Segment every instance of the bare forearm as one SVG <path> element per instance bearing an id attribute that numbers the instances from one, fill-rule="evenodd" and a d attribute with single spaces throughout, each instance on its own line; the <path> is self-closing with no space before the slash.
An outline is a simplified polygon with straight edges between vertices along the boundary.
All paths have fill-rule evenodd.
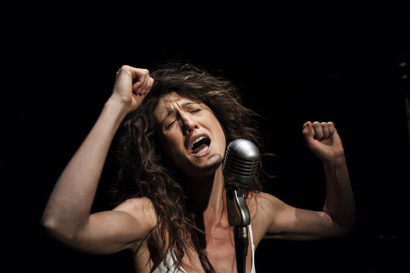
<path id="1" fill-rule="evenodd" d="M 91 209 L 98 184 L 109 148 L 120 123 L 126 114 L 121 104 L 108 101 L 104 107 L 98 119 L 90 132 L 70 161 L 60 176 L 54 189 L 44 212 L 43 219 L 44 225 L 51 229 L 56 230 L 66 236 L 72 236 L 75 231 L 88 220 Z"/>
<path id="2" fill-rule="evenodd" d="M 323 164 L 326 181 L 326 199 L 324 207 L 324 211 L 328 213 L 344 230 L 349 230 L 353 227 L 355 220 L 355 202 L 350 182 L 349 173 L 344 155 L 333 162 Z"/>

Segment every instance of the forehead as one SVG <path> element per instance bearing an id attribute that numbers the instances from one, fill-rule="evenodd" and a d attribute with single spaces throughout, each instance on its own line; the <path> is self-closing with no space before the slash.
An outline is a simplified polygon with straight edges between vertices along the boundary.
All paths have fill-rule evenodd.
<path id="1" fill-rule="evenodd" d="M 171 92 L 160 99 L 154 111 L 154 114 L 157 120 L 159 120 L 165 116 L 166 116 L 168 112 L 172 110 L 175 106 L 179 106 L 183 105 L 187 103 L 200 103 L 189 98 L 182 96 L 181 96 L 175 92 Z"/>
<path id="2" fill-rule="evenodd" d="M 168 107 L 175 103 L 193 102 L 193 100 L 189 98 L 182 96 L 175 92 L 171 92 L 161 98 L 158 103 L 157 108 L 164 107 Z"/>

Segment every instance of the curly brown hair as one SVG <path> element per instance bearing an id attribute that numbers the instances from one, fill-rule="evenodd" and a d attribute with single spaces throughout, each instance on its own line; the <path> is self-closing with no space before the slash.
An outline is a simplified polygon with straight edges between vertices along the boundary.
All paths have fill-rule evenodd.
<path id="1" fill-rule="evenodd" d="M 176 266 L 180 267 L 183 256 L 189 249 L 193 249 L 198 253 L 201 264 L 206 272 L 215 272 L 206 255 L 204 247 L 199 241 L 201 231 L 195 223 L 195 216 L 186 205 L 187 198 L 184 193 L 183 181 L 184 176 L 174 165 L 161 146 L 157 129 L 157 123 L 153 115 L 159 101 L 162 97 L 171 92 L 175 92 L 181 96 L 203 103 L 210 107 L 219 121 L 224 131 L 227 143 L 238 138 L 248 139 L 262 149 L 258 131 L 259 115 L 255 112 L 242 105 L 238 88 L 229 81 L 190 64 L 178 64 L 172 63 L 157 68 L 151 74 L 155 81 L 153 87 L 140 106 L 124 120 L 123 134 L 120 138 L 118 156 L 120 166 L 119 171 L 119 182 L 116 190 L 118 202 L 133 197 L 146 197 L 150 199 L 156 211 L 158 223 L 156 229 L 159 238 L 168 238 L 166 247 L 164 239 L 162 245 L 149 244 L 154 246 L 156 253 L 161 253 L 160 249 L 167 247 L 167 251 L 171 249 L 176 253 L 173 258 Z M 259 176 L 261 168 L 261 162 L 258 174 L 246 189 L 246 193 L 261 191 Z"/>

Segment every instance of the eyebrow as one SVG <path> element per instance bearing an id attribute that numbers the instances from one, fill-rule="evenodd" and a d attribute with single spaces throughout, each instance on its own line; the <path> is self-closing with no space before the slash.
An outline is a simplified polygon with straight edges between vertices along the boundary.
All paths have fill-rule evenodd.
<path id="1" fill-rule="evenodd" d="M 169 107 L 167 111 L 167 113 L 165 117 L 164 118 L 163 120 L 162 118 L 161 125 L 163 125 L 163 124 L 168 117 L 175 112 L 175 110 Z M 198 104 L 200 103 L 190 102 L 186 102 L 182 104 L 181 107 L 185 107 L 185 106 L 194 104 Z"/>

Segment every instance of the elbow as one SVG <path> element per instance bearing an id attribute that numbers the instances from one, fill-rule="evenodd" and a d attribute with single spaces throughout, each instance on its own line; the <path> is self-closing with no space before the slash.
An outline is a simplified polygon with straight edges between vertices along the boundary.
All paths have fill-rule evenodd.
<path id="1" fill-rule="evenodd" d="M 51 214 L 46 211 L 45 211 L 42 216 L 40 223 L 43 229 L 50 233 L 52 231 L 55 229 L 56 229 L 57 223 L 56 219 L 50 215 Z"/>
<path id="2" fill-rule="evenodd" d="M 336 226 L 337 226 L 336 231 L 336 236 L 345 236 L 352 232 L 354 230 L 356 222 L 355 219 L 355 217 L 350 217 L 349 219 L 345 219 L 345 221 L 340 221 L 340 222 L 334 219 L 333 219 Z"/>
<path id="3" fill-rule="evenodd" d="M 333 216 L 327 212 L 324 211 L 325 219 L 326 217 L 329 228 L 329 231 L 328 236 L 333 237 L 344 236 L 350 233 L 354 230 L 355 226 L 355 216 L 353 215 L 348 216 L 350 217 L 343 217 L 343 219 L 338 219 Z"/>
<path id="4" fill-rule="evenodd" d="M 354 209 L 346 213 L 343 218 L 343 221 L 338 222 L 342 229 L 343 230 L 342 235 L 346 235 L 352 232 L 354 229 L 356 225 L 356 214 Z"/>
<path id="5" fill-rule="evenodd" d="M 41 225 L 46 232 L 52 235 L 53 234 L 58 233 L 59 228 L 57 227 L 59 226 L 56 220 L 52 217 L 43 216 L 43 217 L 41 220 Z"/>
<path id="6" fill-rule="evenodd" d="M 354 228 L 354 225 L 347 225 L 343 226 L 340 226 L 338 229 L 338 230 L 335 235 L 338 236 L 345 236 L 352 232 Z"/>
<path id="7" fill-rule="evenodd" d="M 41 224 L 42 228 L 46 231 L 48 235 L 57 239 L 64 242 L 68 242 L 73 240 L 75 236 L 75 232 L 69 229 L 67 225 L 66 225 L 60 221 L 55 217 L 43 215 L 42 219 L 41 220 Z"/>

